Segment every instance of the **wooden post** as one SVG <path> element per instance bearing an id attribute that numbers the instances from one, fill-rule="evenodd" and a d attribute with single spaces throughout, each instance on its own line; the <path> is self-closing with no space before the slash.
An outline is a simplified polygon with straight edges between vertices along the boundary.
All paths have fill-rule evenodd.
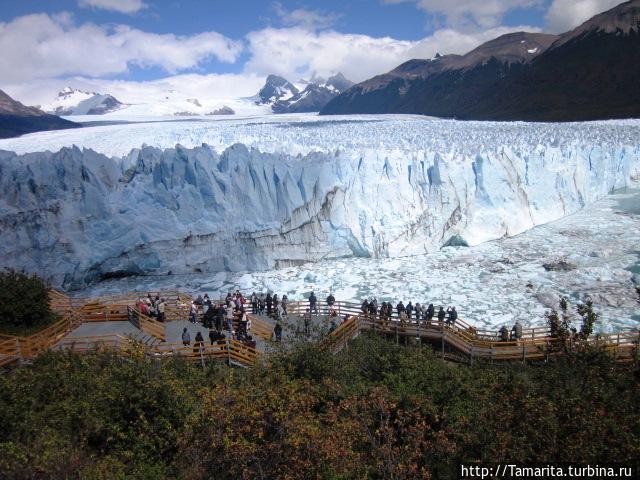
<path id="1" fill-rule="evenodd" d="M 522 357 L 523 364 L 526 363 L 526 345 L 524 342 L 522 346 L 523 352 L 523 359 Z"/>
<path id="2" fill-rule="evenodd" d="M 441 354 L 443 361 L 444 359 L 444 330 L 445 329 L 441 328 Z"/>
<path id="3" fill-rule="evenodd" d="M 201 365 L 204 370 L 205 364 L 203 352 L 204 348 L 202 343 L 200 343 L 199 348 L 200 357 L 201 361 Z"/>
<path id="4" fill-rule="evenodd" d="M 17 356 L 19 360 L 19 363 L 22 364 L 23 360 L 22 351 L 19 339 L 17 337 L 15 341 L 16 343 L 16 350 Z"/>
<path id="5" fill-rule="evenodd" d="M 229 339 L 226 339 L 227 358 L 228 362 L 227 361 L 228 366 L 231 366 L 230 359 L 230 343 Z"/>

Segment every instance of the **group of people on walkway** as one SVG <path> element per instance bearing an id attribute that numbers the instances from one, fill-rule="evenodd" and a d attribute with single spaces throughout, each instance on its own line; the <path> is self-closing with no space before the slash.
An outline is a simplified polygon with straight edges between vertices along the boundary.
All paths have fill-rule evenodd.
<path id="1" fill-rule="evenodd" d="M 142 299 L 138 302 L 140 313 L 147 316 L 157 319 L 159 321 L 164 322 L 166 319 L 166 300 L 158 295 L 154 297 L 149 292 L 146 298 Z"/>
<path id="2" fill-rule="evenodd" d="M 224 301 L 212 301 L 208 294 L 200 295 L 191 303 L 190 318 L 191 323 L 200 323 L 209 330 L 209 337 L 212 345 L 227 338 L 223 331 L 228 331 L 231 338 L 254 348 L 256 342 L 250 334 L 251 326 L 251 321 L 245 310 L 246 300 L 240 291 L 228 294 Z M 183 344 L 187 345 L 186 340 L 190 341 L 189 333 L 186 328 L 183 332 Z M 237 318 L 237 329 L 234 323 Z"/>
<path id="3" fill-rule="evenodd" d="M 199 322 L 211 330 L 209 335 L 212 345 L 221 338 L 225 338 L 224 330 L 228 331 L 232 338 L 255 345 L 250 335 L 251 321 L 246 311 L 251 307 L 251 314 L 268 316 L 275 320 L 272 338 L 279 343 L 282 339 L 283 320 L 288 314 L 289 301 L 286 294 L 280 297 L 276 294 L 254 292 L 246 298 L 239 290 L 228 293 L 224 301 L 212 301 L 207 294 L 198 296 L 192 303 L 190 319 L 194 324 Z M 361 303 L 360 310 L 366 316 L 372 316 L 388 321 L 393 318 L 401 322 L 431 325 L 434 321 L 454 328 L 459 315 L 455 306 L 436 306 L 432 303 L 406 302 L 400 301 L 394 305 L 391 301 L 378 302 L 377 298 L 368 298 Z M 308 308 L 301 314 L 306 336 L 310 334 L 311 319 L 313 315 L 327 315 L 330 320 L 330 330 L 337 328 L 339 311 L 335 296 L 330 292 L 321 311 L 319 307 L 320 303 L 314 291 L 308 296 Z M 522 336 L 522 324 L 518 321 L 510 331 L 505 325 L 499 331 L 499 341 L 519 340 Z M 164 304 L 164 300 L 157 297 L 151 302 L 164 317 L 164 307 L 156 307 Z M 234 321 L 237 317 L 238 328 L 234 330 Z"/>
<path id="4" fill-rule="evenodd" d="M 288 314 L 287 309 L 289 301 L 287 295 L 283 294 L 281 298 L 276 294 L 266 293 L 267 294 L 253 292 L 249 301 L 251 305 L 252 314 L 257 315 L 266 315 L 277 320 L 283 318 Z"/>
<path id="5" fill-rule="evenodd" d="M 394 309 L 392 302 L 383 302 L 379 306 L 376 298 L 364 300 L 361 306 L 361 310 L 365 315 L 378 316 L 383 319 L 391 319 L 395 310 L 397 319 L 406 322 L 415 322 L 419 324 L 421 321 L 430 322 L 435 318 L 441 323 L 445 322 L 449 325 L 454 326 L 458 317 L 458 313 L 455 306 L 449 306 L 445 312 L 443 305 L 439 307 L 437 314 L 434 305 L 432 302 L 429 305 L 417 303 L 415 305 L 410 301 L 406 304 L 399 300 Z"/>
<path id="6" fill-rule="evenodd" d="M 514 341 L 518 341 L 522 338 L 523 334 L 523 327 L 521 322 L 518 319 L 510 331 L 506 325 L 504 325 L 500 328 L 499 333 L 500 341 L 503 342 Z"/>

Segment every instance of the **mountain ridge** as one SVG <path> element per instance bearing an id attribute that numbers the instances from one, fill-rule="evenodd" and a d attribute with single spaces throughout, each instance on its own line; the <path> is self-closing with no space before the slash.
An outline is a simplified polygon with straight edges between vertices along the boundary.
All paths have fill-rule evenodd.
<path id="1" fill-rule="evenodd" d="M 46 113 L 35 107 L 26 106 L 12 98 L 0 89 L 0 138 L 9 138 L 39 131 L 63 129 L 80 127 L 80 125 Z"/>
<path id="2" fill-rule="evenodd" d="M 640 116 L 640 94 L 633 83 L 640 75 L 640 0 L 632 0 L 593 17 L 575 29 L 558 36 L 523 32 L 510 33 L 489 41 L 464 55 L 447 55 L 428 60 L 413 59 L 400 65 L 391 71 L 360 83 L 329 102 L 319 114 L 394 113 L 409 113 L 461 119 L 492 120 L 570 121 Z"/>

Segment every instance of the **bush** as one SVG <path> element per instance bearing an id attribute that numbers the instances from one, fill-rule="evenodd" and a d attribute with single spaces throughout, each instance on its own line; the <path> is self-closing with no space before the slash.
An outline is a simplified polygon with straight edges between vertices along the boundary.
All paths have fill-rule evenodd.
<path id="1" fill-rule="evenodd" d="M 615 459 L 640 459 L 640 380 L 630 367 L 615 364 L 604 354 L 581 354 L 543 366 L 477 364 L 472 366 L 445 363 L 428 348 L 398 346 L 379 337 L 362 335 L 334 357 L 318 348 L 278 355 L 269 366 L 243 370 L 211 366 L 204 369 L 180 360 L 157 361 L 146 357 L 127 357 L 101 353 L 82 356 L 66 353 L 49 353 L 38 358 L 34 364 L 0 376 L 0 478 L 25 479 L 39 478 L 228 479 L 394 479 L 457 479 L 457 462 L 519 462 L 568 461 L 597 464 Z"/>
<path id="2" fill-rule="evenodd" d="M 41 279 L 35 275 L 30 275 L 12 270 L 0 271 L 0 331 L 12 334 L 27 334 L 51 323 L 56 319 L 56 315 L 50 310 L 48 292 L 50 287 Z"/>

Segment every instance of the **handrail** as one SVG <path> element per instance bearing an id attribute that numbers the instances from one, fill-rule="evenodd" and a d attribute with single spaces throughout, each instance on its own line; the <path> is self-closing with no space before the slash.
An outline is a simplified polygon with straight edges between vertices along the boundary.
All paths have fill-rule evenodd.
<path id="1" fill-rule="evenodd" d="M 65 314 L 62 319 L 40 331 L 25 337 L 0 335 L 0 367 L 17 360 L 32 358 L 50 348 L 66 348 L 73 344 L 75 351 L 88 351 L 95 345 L 121 349 L 128 348 L 132 341 L 119 335 L 100 335 L 88 337 L 64 337 L 75 328 L 85 322 L 100 320 L 129 320 L 142 331 L 159 339 L 161 343 L 143 346 L 150 355 L 180 355 L 196 362 L 211 358 L 221 358 L 247 366 L 256 364 L 260 355 L 257 350 L 233 339 L 220 340 L 213 345 L 185 346 L 178 343 L 166 343 L 166 325 L 141 313 L 137 307 L 141 298 L 145 298 L 147 293 L 134 292 L 91 299 L 74 299 L 52 289 L 50 293 L 50 306 Z M 445 344 L 470 358 L 482 358 L 497 360 L 539 359 L 548 355 L 550 343 L 554 341 L 547 326 L 524 327 L 522 338 L 502 342 L 498 331 L 476 328 L 458 318 L 453 325 L 433 319 L 426 321 L 422 319 L 400 320 L 394 309 L 390 318 L 362 313 L 359 303 L 339 301 L 333 305 L 343 322 L 321 343 L 336 354 L 364 330 L 400 336 L 412 336 L 442 342 L 443 354 Z M 594 335 L 582 343 L 600 346 L 606 351 L 613 353 L 618 361 L 638 360 L 640 332 L 630 329 L 613 334 Z M 180 292 L 151 292 L 167 300 L 166 316 L 187 319 L 190 307 L 190 297 Z M 260 317 L 248 314 L 254 335 L 267 339 L 271 337 L 272 325 Z M 302 315 L 308 307 L 308 302 L 288 302 L 288 315 Z M 326 312 L 327 306 L 322 302 L 317 302 L 318 308 Z"/>
<path id="2" fill-rule="evenodd" d="M 127 308 L 128 318 L 131 323 L 136 327 L 146 333 L 157 338 L 161 341 L 166 341 L 166 327 L 164 323 L 154 319 L 140 312 L 138 308 L 129 306 Z"/>

